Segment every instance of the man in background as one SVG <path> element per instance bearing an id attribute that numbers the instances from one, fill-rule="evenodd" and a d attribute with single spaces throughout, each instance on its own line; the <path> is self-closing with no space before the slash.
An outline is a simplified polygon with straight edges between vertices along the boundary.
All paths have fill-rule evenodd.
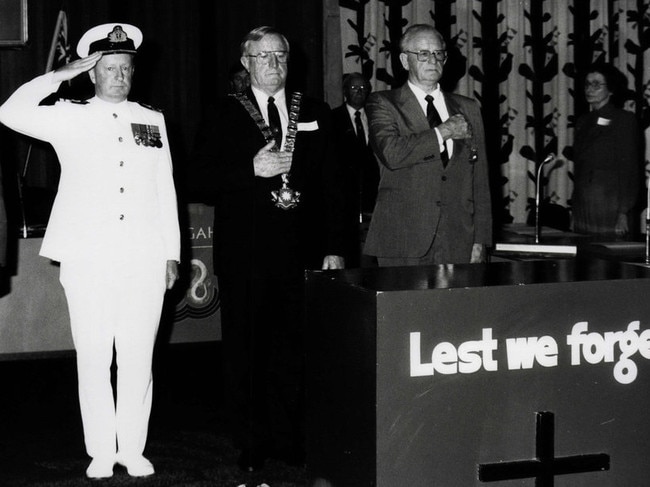
<path id="1" fill-rule="evenodd" d="M 478 103 L 470 98 L 441 91 L 439 83 L 447 57 L 446 43 L 440 33 L 430 25 L 416 23 L 406 30 L 400 42 L 400 62 L 408 72 L 408 82 L 399 89 L 370 94 L 366 107 L 368 114 L 371 145 L 380 163 L 380 180 L 376 204 L 365 245 L 365 253 L 376 256 L 380 266 L 392 266 L 482 262 L 486 260 L 486 246 L 492 242 L 492 223 L 487 164 L 482 120 Z"/>
<path id="2" fill-rule="evenodd" d="M 334 126 L 338 142 L 337 146 L 342 164 L 343 175 L 341 184 L 345 197 L 345 204 L 346 252 L 344 256 L 348 268 L 361 266 L 361 245 L 371 217 L 375 202 L 379 177 L 379 170 L 377 162 L 368 143 L 368 123 L 365 107 L 366 101 L 371 91 L 371 83 L 360 73 L 350 73 L 343 78 L 344 103 L 332 111 Z M 369 261 L 363 265 L 370 265 Z"/>
<path id="3" fill-rule="evenodd" d="M 229 72 L 229 93 L 237 93 L 245 91 L 250 85 L 250 78 L 249 74 L 239 61 L 236 64 L 232 66 Z"/>

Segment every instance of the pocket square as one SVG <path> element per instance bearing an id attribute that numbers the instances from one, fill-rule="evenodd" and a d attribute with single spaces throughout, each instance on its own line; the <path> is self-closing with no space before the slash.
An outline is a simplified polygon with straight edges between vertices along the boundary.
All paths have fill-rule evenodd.
<path id="1" fill-rule="evenodd" d="M 313 121 L 311 122 L 298 122 L 297 125 L 297 130 L 300 131 L 313 131 L 318 130 L 318 123 L 317 121 Z"/>
<path id="2" fill-rule="evenodd" d="M 610 119 L 602 118 L 603 117 L 598 117 L 597 121 L 597 125 L 602 126 L 606 126 L 610 125 L 611 121 Z"/>

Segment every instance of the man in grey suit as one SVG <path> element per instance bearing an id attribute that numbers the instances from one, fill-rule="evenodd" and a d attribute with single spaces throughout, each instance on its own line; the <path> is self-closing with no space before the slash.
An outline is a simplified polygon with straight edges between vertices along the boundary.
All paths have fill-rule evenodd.
<path id="1" fill-rule="evenodd" d="M 369 122 L 370 142 L 380 163 L 380 179 L 377 200 L 364 250 L 365 254 L 377 256 L 379 266 L 393 266 L 485 262 L 486 248 L 492 240 L 492 223 L 487 164 L 483 128 L 479 105 L 475 100 L 459 95 L 441 92 L 439 83 L 447 57 L 446 44 L 440 33 L 430 25 L 414 24 L 406 30 L 400 42 L 400 61 L 408 73 L 408 83 L 398 89 L 374 93 L 369 98 L 366 106 Z"/>

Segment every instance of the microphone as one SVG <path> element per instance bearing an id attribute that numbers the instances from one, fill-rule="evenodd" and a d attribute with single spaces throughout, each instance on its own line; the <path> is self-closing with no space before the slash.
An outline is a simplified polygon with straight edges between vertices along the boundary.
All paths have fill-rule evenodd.
<path id="1" fill-rule="evenodd" d="M 540 198 L 540 179 L 542 170 L 544 166 L 552 161 L 556 161 L 556 157 L 554 153 L 550 153 L 542 162 L 539 166 L 537 170 L 535 181 L 535 243 L 538 244 L 540 240 L 540 222 L 539 218 Z"/>

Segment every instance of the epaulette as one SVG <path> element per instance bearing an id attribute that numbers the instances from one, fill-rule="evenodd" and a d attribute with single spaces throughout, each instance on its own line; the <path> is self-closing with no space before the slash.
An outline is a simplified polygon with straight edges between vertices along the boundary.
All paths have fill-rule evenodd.
<path id="1" fill-rule="evenodd" d="M 163 110 L 141 102 L 136 102 L 140 105 L 145 108 L 158 112 L 162 113 L 163 111 Z"/>

